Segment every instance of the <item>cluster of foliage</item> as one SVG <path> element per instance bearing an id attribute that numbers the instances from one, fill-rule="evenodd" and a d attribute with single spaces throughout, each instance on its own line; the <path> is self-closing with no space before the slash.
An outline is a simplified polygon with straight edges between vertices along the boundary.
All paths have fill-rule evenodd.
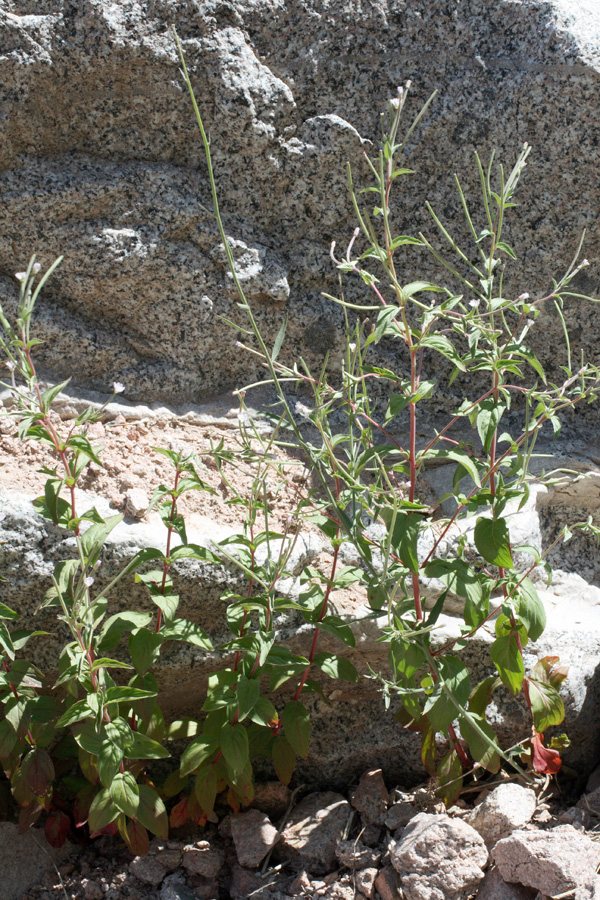
<path id="1" fill-rule="evenodd" d="M 31 319 L 38 294 L 61 260 L 42 275 L 34 257 L 20 280 L 19 316 L 13 325 L 0 308 L 0 346 L 10 373 L 11 415 L 21 439 L 45 443 L 53 460 L 36 511 L 72 536 L 73 556 L 58 563 L 42 606 L 53 609 L 65 641 L 52 686 L 24 653 L 28 642 L 45 634 L 17 627 L 18 613 L 0 603 L 0 760 L 18 806 L 23 831 L 45 812 L 47 840 L 59 846 L 72 828 L 87 825 L 91 834 L 118 832 L 134 854 L 147 851 L 150 833 L 166 837 L 170 812 L 171 825 L 211 820 L 219 794 L 236 810 L 253 800 L 253 759 L 269 758 L 283 784 L 290 783 L 297 756 L 308 757 L 311 720 L 303 699 L 311 692 L 325 697 L 315 672 L 357 683 L 360 677 L 348 658 L 318 650 L 323 630 L 352 647 L 355 639 L 351 624 L 332 613 L 331 592 L 362 583 L 389 651 L 390 673 L 378 675 L 385 696 L 399 695 L 401 724 L 422 734 L 422 760 L 448 804 L 459 795 L 465 771 L 496 772 L 504 764 L 534 772 L 556 772 L 560 764 L 558 746 L 544 746 L 543 732 L 562 721 L 565 713 L 558 689 L 566 674 L 555 657 L 544 657 L 526 675 L 522 649 L 544 632 L 544 607 L 529 576 L 548 556 L 510 542 L 510 511 L 527 502 L 536 437 L 547 423 L 557 431 L 561 412 L 595 397 L 599 372 L 587 363 L 572 369 L 569 346 L 562 384 L 551 384 L 526 341 L 542 303 L 554 301 L 560 316 L 570 283 L 582 266 L 574 263 L 546 297 L 506 299 L 501 285 L 505 264 L 516 256 L 501 232 L 530 149 L 525 147 L 507 178 L 500 166 L 498 187 L 492 188 L 493 160 L 485 169 L 477 158 L 483 198 L 483 227 L 478 229 L 458 180 L 457 185 L 475 252 L 465 254 L 432 210 L 433 220 L 450 249 L 448 258 L 424 236 L 393 235 L 390 195 L 396 180 L 411 173 L 397 162 L 424 109 L 402 140 L 398 137 L 406 93 L 401 91 L 390 103 L 378 156 L 369 162 L 374 182 L 363 190 L 378 204 L 369 214 L 349 181 L 359 226 L 338 266 L 341 273 L 360 277 L 377 303 L 358 306 L 332 297 L 346 311 L 347 339 L 341 376 L 331 385 L 327 364 L 315 375 L 302 359 L 284 363 L 285 322 L 272 348 L 267 346 L 240 285 L 219 210 L 208 142 L 182 55 L 180 59 L 206 152 L 215 215 L 247 324 L 244 330 L 278 396 L 277 416 L 267 436 L 250 421 L 243 426 L 239 453 L 215 445 L 209 450 L 245 519 L 241 532 L 209 548 L 189 543 L 178 501 L 188 491 L 210 491 L 196 457 L 159 449 L 173 464 L 173 483 L 156 487 L 152 501 L 167 530 L 164 547 L 143 549 L 100 590 L 97 571 L 106 542 L 122 516 L 103 517 L 95 508 L 82 511 L 77 486 L 90 463 L 101 464 L 100 450 L 87 437 L 89 426 L 105 412 L 91 407 L 71 423 L 62 423 L 51 407 L 68 382 L 42 389 L 35 369 Z M 201 717 L 167 722 L 159 706 L 156 668 L 166 643 L 179 640 L 211 653 L 212 641 L 199 624 L 179 616 L 172 567 L 186 557 L 208 565 L 234 566 L 246 582 L 242 591 L 225 595 L 231 640 L 221 648 L 226 664 L 211 676 Z M 417 446 L 417 417 L 438 387 L 421 373 L 435 367 L 436 354 L 451 364 L 450 382 L 463 378 L 465 400 L 424 446 Z M 522 691 L 532 716 L 532 733 L 511 750 L 502 749 L 485 715 L 495 691 L 503 688 L 515 696 Z M 275 449 L 291 446 L 318 484 L 315 489 L 294 484 L 296 501 L 282 532 L 272 528 L 268 483 L 291 483 Z M 330 570 L 304 565 L 299 596 L 292 600 L 283 583 L 294 577 L 292 558 L 304 522 L 318 526 L 330 545 Z M 461 293 L 426 281 L 401 285 L 395 257 L 415 247 L 426 248 L 460 285 Z M 440 519 L 419 496 L 423 469 L 441 461 L 454 467 L 449 515 Z M 476 685 L 459 652 L 490 623 L 495 629 L 489 667 L 496 672 Z M 313 631 L 305 656 L 281 644 L 280 616 L 303 619 Z M 144 610 L 110 608 L 117 586 L 132 577 L 149 592 Z M 462 603 L 461 637 L 444 641 L 438 622 L 447 600 Z M 169 757 L 168 742 L 187 742 L 176 767 L 158 788 L 148 764 Z M 370 349 L 382 341 L 399 344 L 397 372 L 369 363 Z M 244 496 L 228 474 L 237 468 L 252 472 L 252 489 Z M 506 415 L 518 393 L 523 427 L 507 431 Z M 453 426 L 466 420 L 474 427 L 473 442 L 453 438 Z M 342 544 L 350 542 L 361 565 L 341 566 Z M 480 396 L 467 396 L 482 377 L 489 383 Z M 525 569 L 515 563 L 516 552 L 531 558 Z M 293 389 L 309 401 L 294 407 Z M 387 408 L 378 416 L 381 393 L 387 393 Z M 427 608 L 423 588 L 438 598 Z M 526 367 L 534 371 L 535 383 L 527 383 Z"/>

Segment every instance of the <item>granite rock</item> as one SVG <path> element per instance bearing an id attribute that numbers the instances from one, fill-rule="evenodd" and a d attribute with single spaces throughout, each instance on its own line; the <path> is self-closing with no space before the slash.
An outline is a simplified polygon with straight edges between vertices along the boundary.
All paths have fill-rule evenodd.
<path id="1" fill-rule="evenodd" d="M 250 868 L 257 867 L 275 844 L 278 834 L 267 815 L 257 809 L 252 809 L 231 818 L 231 830 L 238 861 L 243 866 Z"/>
<path id="2" fill-rule="evenodd" d="M 435 87 L 441 95 L 409 147 L 409 163 L 417 172 L 397 209 L 399 234 L 432 228 L 422 201 L 427 197 L 449 222 L 461 219 L 452 173 L 461 172 L 467 196 L 476 192 L 475 147 L 486 157 L 493 147 L 508 165 L 525 139 L 534 146 L 535 177 L 526 177 L 520 192 L 520 210 L 511 227 L 511 243 L 528 248 L 519 258 L 519 291 L 544 289 L 553 275 L 566 266 L 582 228 L 590 225 L 586 254 L 597 256 L 598 150 L 592 138 L 599 119 L 594 99 L 600 52 L 598 12 L 594 0 L 532 0 L 528 2 L 473 0 L 468 5 L 426 0 L 243 0 L 187 4 L 172 0 L 3 0 L 0 111 L 0 291 L 2 302 L 14 292 L 12 278 L 35 248 L 44 263 L 68 249 L 68 255 L 39 307 L 44 364 L 58 376 L 74 374 L 79 384 L 105 388 L 116 378 L 128 385 L 132 398 L 184 400 L 216 393 L 252 378 L 255 360 L 235 350 L 236 332 L 217 326 L 219 315 L 237 315 L 221 241 L 212 218 L 205 165 L 169 26 L 177 26 L 209 133 L 228 238 L 269 343 L 278 330 L 284 309 L 289 313 L 288 338 L 292 353 L 316 360 L 340 347 L 342 317 L 320 293 L 336 291 L 336 274 L 328 257 L 331 239 L 344 246 L 355 228 L 344 164 L 351 160 L 358 182 L 365 178 L 362 150 L 379 137 L 379 115 L 398 83 L 413 80 L 412 116 Z M 536 346 L 552 370 L 561 324 L 548 307 Z M 597 343 L 599 316 L 593 309 L 582 330 L 576 304 L 566 316 L 592 351 Z M 593 292 L 598 287 L 598 273 L 580 275 L 576 289 Z M 364 298 L 363 282 L 349 280 L 348 297 Z M 382 346 L 381 361 L 393 351 Z"/>
<path id="3" fill-rule="evenodd" d="M 418 813 L 407 825 L 400 840 L 393 846 L 391 853 L 392 864 L 398 873 L 400 885 L 407 900 L 445 900 L 472 896 L 483 878 L 488 859 L 488 853 L 483 840 L 477 832 L 464 821 L 441 814 Z"/>
<path id="4" fill-rule="evenodd" d="M 473 810 L 465 819 L 483 838 L 487 846 L 491 849 L 497 841 L 509 835 L 530 821 L 536 809 L 536 796 L 533 790 L 514 783 L 507 783 L 498 786 L 480 803 Z"/>
<path id="5" fill-rule="evenodd" d="M 343 796 L 334 792 L 328 791 L 309 794 L 294 809 L 282 834 L 279 852 L 283 858 L 298 869 L 303 868 L 315 874 L 326 874 L 332 870 L 336 861 L 336 847 L 341 837 L 351 809 L 349 804 Z"/>
<path id="6" fill-rule="evenodd" d="M 570 825 L 561 825 L 549 831 L 516 831 L 510 836 L 498 842 L 494 847 L 493 858 L 500 875 L 505 881 L 518 883 L 532 888 L 547 896 L 555 896 L 575 889 L 580 900 L 592 895 L 597 866 L 600 862 L 600 847 L 589 836 L 578 831 Z"/>

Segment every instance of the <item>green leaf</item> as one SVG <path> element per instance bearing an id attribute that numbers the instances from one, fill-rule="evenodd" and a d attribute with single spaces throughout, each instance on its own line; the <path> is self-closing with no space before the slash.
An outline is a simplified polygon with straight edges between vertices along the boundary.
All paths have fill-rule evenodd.
<path id="1" fill-rule="evenodd" d="M 84 555 L 88 560 L 88 565 L 93 566 L 96 561 L 109 533 L 122 521 L 123 517 L 121 514 L 110 517 L 101 523 L 91 525 L 82 536 L 81 541 Z"/>
<path id="2" fill-rule="evenodd" d="M 280 352 L 285 336 L 287 325 L 287 316 L 286 316 L 279 330 L 274 343 L 271 355 L 272 362 L 275 362 Z"/>
<path id="3" fill-rule="evenodd" d="M 480 763 L 486 770 L 495 775 L 499 770 L 501 763 L 500 756 L 491 743 L 485 740 L 480 731 L 488 737 L 490 742 L 497 744 L 497 738 L 493 730 L 483 716 L 471 714 L 472 718 L 476 720 L 480 730 L 474 728 L 470 717 L 464 716 L 459 716 L 461 734 L 468 744 L 471 755 L 475 761 Z"/>
<path id="4" fill-rule="evenodd" d="M 132 703 L 136 701 L 157 696 L 157 692 L 138 689 L 127 686 L 121 687 L 111 687 L 106 690 L 106 703 Z"/>
<path id="5" fill-rule="evenodd" d="M 192 773 L 204 763 L 212 759 L 216 754 L 218 750 L 218 744 L 214 741 L 209 741 L 201 736 L 190 743 L 184 751 L 181 759 L 180 770 L 181 777 L 184 777 Z"/>
<path id="6" fill-rule="evenodd" d="M 241 724 L 232 725 L 229 723 L 225 723 L 220 732 L 220 742 L 223 755 L 228 766 L 234 775 L 240 775 L 244 770 L 249 760 L 249 753 L 248 736 L 245 728 Z"/>
<path id="7" fill-rule="evenodd" d="M 266 697 L 260 696 L 256 702 L 249 715 L 250 718 L 254 723 L 271 727 L 278 723 L 278 713 L 273 703 Z"/>
<path id="8" fill-rule="evenodd" d="M 469 673 L 464 663 L 456 657 L 446 656 L 440 664 L 440 678 L 452 694 L 459 705 L 466 708 L 469 698 L 470 688 Z M 424 711 L 427 715 L 435 731 L 446 733 L 449 726 L 457 715 L 457 711 L 443 691 L 436 701 L 430 706 L 426 703 Z M 431 699 L 435 697 L 434 693 Z"/>
<path id="9" fill-rule="evenodd" d="M 67 446 L 76 450 L 101 467 L 101 462 L 92 446 L 87 438 L 79 434 L 74 434 L 68 439 Z"/>
<path id="10" fill-rule="evenodd" d="M 98 649 L 103 652 L 114 649 L 118 644 L 123 634 L 145 626 L 149 623 L 152 618 L 152 613 L 145 613 L 133 611 L 125 611 L 114 615 L 107 619 L 103 626 L 99 640 Z"/>
<path id="11" fill-rule="evenodd" d="M 295 767 L 296 757 L 296 753 L 284 736 L 277 735 L 273 744 L 272 753 L 273 762 L 276 774 L 279 779 L 284 785 L 288 785 L 290 781 Z"/>
<path id="12" fill-rule="evenodd" d="M 282 722 L 285 732 L 285 736 L 296 753 L 303 758 L 307 759 L 310 739 L 310 717 L 308 712 L 304 706 L 300 701 L 291 701 L 286 706 L 282 715 Z"/>
<path id="13" fill-rule="evenodd" d="M 355 647 L 355 637 L 351 627 L 338 616 L 330 615 L 325 615 L 319 623 L 318 627 L 323 630 L 334 635 L 345 644 L 351 647 Z"/>
<path id="14" fill-rule="evenodd" d="M 485 716 L 485 711 L 491 700 L 493 692 L 501 683 L 500 679 L 494 676 L 489 676 L 482 681 L 472 692 L 469 698 L 468 708 L 470 712 L 480 716 Z"/>
<path id="15" fill-rule="evenodd" d="M 510 535 L 506 521 L 502 518 L 494 519 L 479 517 L 474 530 L 474 540 L 478 551 L 486 561 L 503 568 L 513 568 L 513 563 L 510 545 Z"/>
<path id="16" fill-rule="evenodd" d="M 505 406 L 490 397 L 480 402 L 477 408 L 477 428 L 484 451 L 488 453 L 490 449 L 493 437 L 498 427 L 501 417 L 505 410 Z"/>
<path id="17" fill-rule="evenodd" d="M 8 720 L 4 719 L 0 721 L 0 759 L 4 759 L 10 755 L 16 743 L 17 739 L 16 732 Z"/>
<path id="18" fill-rule="evenodd" d="M 160 759 L 167 758 L 171 755 L 167 749 L 158 742 L 144 734 L 138 731 L 132 732 L 132 736 L 125 744 L 124 748 L 125 756 L 129 759 Z"/>
<path id="19" fill-rule="evenodd" d="M 115 820 L 119 814 L 119 809 L 114 803 L 108 789 L 104 789 L 99 792 L 92 802 L 89 813 L 88 822 L 89 828 L 92 833 L 99 831 Z"/>
<path id="20" fill-rule="evenodd" d="M 132 773 L 128 771 L 116 774 L 110 786 L 110 796 L 115 805 L 126 815 L 132 818 L 136 816 L 140 801 L 139 791 L 139 787 Z"/>
<path id="21" fill-rule="evenodd" d="M 259 697 L 260 691 L 260 687 L 259 682 L 255 679 L 249 679 L 242 675 L 237 684 L 238 716 L 238 721 L 242 721 L 247 717 L 254 707 Z"/>
<path id="22" fill-rule="evenodd" d="M 206 650 L 214 650 L 212 642 L 200 626 L 186 620 L 180 619 L 178 621 L 164 625 L 160 632 L 165 640 L 177 640 L 186 642 Z"/>
<path id="23" fill-rule="evenodd" d="M 468 453 L 457 450 L 439 449 L 432 449 L 424 453 L 418 455 L 418 460 L 447 459 L 451 460 L 459 464 L 471 478 L 478 487 L 481 487 L 481 482 L 476 462 Z"/>
<path id="24" fill-rule="evenodd" d="M 159 657 L 163 637 L 161 633 L 153 632 L 146 628 L 141 628 L 130 633 L 129 644 L 129 651 L 136 670 L 141 675 L 145 674 Z"/>
<path id="25" fill-rule="evenodd" d="M 313 663 L 320 668 L 328 675 L 333 678 L 340 679 L 354 683 L 360 682 L 360 677 L 355 667 L 348 659 L 333 654 L 321 652 L 314 655 Z"/>
<path id="26" fill-rule="evenodd" d="M 516 696 L 521 688 L 524 676 L 524 667 L 522 655 L 519 649 L 515 632 L 511 631 L 507 634 L 501 634 L 491 645 L 490 654 L 504 685 Z"/>
<path id="27" fill-rule="evenodd" d="M 18 620 L 20 616 L 18 614 L 3 603 L 0 603 L 0 619 Z"/>
<path id="28" fill-rule="evenodd" d="M 59 729 L 75 723 L 85 718 L 95 717 L 95 714 L 88 704 L 86 700 L 79 700 L 74 703 L 60 718 L 55 726 Z"/>
<path id="29" fill-rule="evenodd" d="M 526 679 L 534 724 L 537 732 L 542 733 L 548 728 L 562 723 L 565 715 L 564 704 L 556 688 L 551 683 L 530 679 Z"/>
<path id="30" fill-rule="evenodd" d="M 100 747 L 97 758 L 98 772 L 102 783 L 105 787 L 109 788 L 120 767 L 124 754 L 122 747 L 110 740 L 104 740 Z"/>
<path id="31" fill-rule="evenodd" d="M 51 386 L 41 393 L 41 399 L 44 412 L 47 414 L 54 400 L 64 389 L 69 383 L 71 379 L 70 378 L 59 384 Z"/>
<path id="32" fill-rule="evenodd" d="M 151 786 L 141 784 L 139 787 L 139 805 L 137 811 L 136 818 L 142 825 L 159 838 L 166 839 L 168 835 L 168 818 L 165 806 L 157 792 Z"/>
<path id="33" fill-rule="evenodd" d="M 213 765 L 208 765 L 200 770 L 195 778 L 194 792 L 200 806 L 205 813 L 210 814 L 213 810 L 217 792 L 218 781 L 217 766 Z"/>
<path id="34" fill-rule="evenodd" d="M 436 792 L 444 801 L 446 807 L 452 806 L 459 797 L 462 791 L 463 781 L 462 775 L 463 769 L 456 750 L 452 750 L 441 760 L 438 770 L 438 787 Z"/>
<path id="35" fill-rule="evenodd" d="M 530 579 L 526 577 L 522 581 L 515 597 L 514 603 L 515 613 L 525 625 L 529 637 L 532 641 L 536 641 L 544 631 L 546 624 L 546 614 L 544 605 Z"/>

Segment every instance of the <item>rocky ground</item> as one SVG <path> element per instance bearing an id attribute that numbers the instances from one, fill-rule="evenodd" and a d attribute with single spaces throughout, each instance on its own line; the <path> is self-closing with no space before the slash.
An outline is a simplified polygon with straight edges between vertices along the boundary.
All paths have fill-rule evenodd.
<path id="1" fill-rule="evenodd" d="M 168 841 L 154 839 L 148 856 L 133 859 L 118 841 L 102 838 L 47 873 L 42 883 L 23 892 L 17 900 L 221 900 L 253 897 L 257 900 L 451 900 L 541 900 L 545 898 L 591 900 L 600 888 L 597 870 L 600 864 L 600 770 L 592 775 L 586 792 L 576 805 L 568 808 L 548 782 L 526 787 L 500 775 L 488 788 L 464 796 L 476 799 L 474 805 L 463 800 L 446 812 L 426 786 L 411 792 L 388 790 L 380 770 L 367 771 L 347 796 L 332 792 L 293 795 L 275 782 L 258 787 L 255 807 L 237 814 L 226 814 L 203 832 L 180 832 Z"/>

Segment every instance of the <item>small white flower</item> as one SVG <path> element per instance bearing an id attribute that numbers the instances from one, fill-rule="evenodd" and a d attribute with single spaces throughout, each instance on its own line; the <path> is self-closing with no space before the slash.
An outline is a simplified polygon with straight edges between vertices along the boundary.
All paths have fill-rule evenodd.
<path id="1" fill-rule="evenodd" d="M 41 268 L 41 264 L 36 262 L 33 266 L 31 270 L 35 273 L 33 274 L 38 274 L 40 272 Z"/>
<path id="2" fill-rule="evenodd" d="M 85 578 L 85 584 L 87 588 L 91 587 L 94 583 L 94 578 L 90 576 L 89 576 Z"/>
<path id="3" fill-rule="evenodd" d="M 25 272 L 19 272 L 14 274 L 17 281 L 22 282 L 26 281 L 27 273 Z"/>
<path id="4" fill-rule="evenodd" d="M 100 567 L 101 563 L 101 560 L 97 560 L 94 564 L 94 568 L 96 569 Z"/>
<path id="5" fill-rule="evenodd" d="M 13 371 L 15 368 L 15 363 L 9 360 L 8 359 L 5 363 L 6 368 L 7 368 L 11 371 Z"/>
<path id="6" fill-rule="evenodd" d="M 473 308 L 477 308 L 480 304 L 480 300 L 478 299 L 473 299 L 469 301 L 469 305 Z"/>
<path id="7" fill-rule="evenodd" d="M 121 393 L 125 391 L 125 387 L 122 383 L 118 382 L 114 382 L 113 385 L 113 389 L 116 394 Z"/>
<path id="8" fill-rule="evenodd" d="M 356 343 L 353 342 L 348 344 L 349 350 L 353 353 L 356 349 Z"/>
<path id="9" fill-rule="evenodd" d="M 522 294 L 517 298 L 517 302 L 521 301 L 525 301 L 529 299 L 530 295 L 528 292 L 526 292 Z"/>
<path id="10" fill-rule="evenodd" d="M 529 319 L 526 320 L 526 324 L 529 328 L 530 327 L 534 325 L 534 319 L 529 318 Z"/>
<path id="11" fill-rule="evenodd" d="M 394 109 L 398 109 L 400 105 L 400 98 L 398 97 L 396 98 L 391 98 L 390 100 L 390 104 Z"/>
<path id="12" fill-rule="evenodd" d="M 297 414 L 306 418 L 309 418 L 313 410 L 312 410 L 304 404 L 298 401 L 295 406 L 295 411 Z"/>
<path id="13" fill-rule="evenodd" d="M 590 265 L 589 261 L 586 257 L 582 262 L 582 267 L 586 267 Z"/>

